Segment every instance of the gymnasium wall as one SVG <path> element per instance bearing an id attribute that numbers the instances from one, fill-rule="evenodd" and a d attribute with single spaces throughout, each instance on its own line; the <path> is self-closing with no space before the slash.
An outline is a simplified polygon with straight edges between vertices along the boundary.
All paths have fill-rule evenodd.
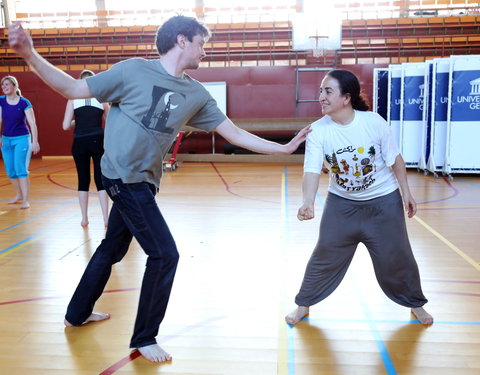
<path id="1" fill-rule="evenodd" d="M 227 81 L 227 114 L 232 119 L 265 119 L 296 118 L 295 87 L 295 68 L 291 66 L 283 67 L 257 67 L 201 68 L 188 74 L 202 82 Z M 18 72 L 14 74 L 19 81 L 22 94 L 32 102 L 39 130 L 39 140 L 42 151 L 36 156 L 55 156 L 70 155 L 72 139 L 72 131 L 62 131 L 62 122 L 65 108 L 66 100 L 47 86 L 33 72 Z M 325 72 L 305 72 L 299 74 L 299 99 L 310 100 L 318 98 L 318 88 Z M 371 101 L 373 69 L 378 65 L 349 65 L 341 68 L 348 69 L 354 72 L 361 79 L 362 89 Z M 321 117 L 321 112 L 317 102 L 298 104 L 298 118 Z M 66 72 L 77 78 L 79 72 Z"/>

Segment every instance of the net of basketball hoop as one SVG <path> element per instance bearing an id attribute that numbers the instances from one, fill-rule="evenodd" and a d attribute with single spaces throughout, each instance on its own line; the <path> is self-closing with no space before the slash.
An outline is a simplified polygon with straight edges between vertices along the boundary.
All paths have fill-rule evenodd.
<path id="1" fill-rule="evenodd" d="M 324 56 L 326 51 L 324 42 L 328 39 L 328 36 L 325 36 L 315 35 L 313 36 L 309 36 L 309 39 L 313 39 L 314 41 L 312 45 L 313 45 L 312 51 L 313 57 L 317 57 L 316 58 Z"/>

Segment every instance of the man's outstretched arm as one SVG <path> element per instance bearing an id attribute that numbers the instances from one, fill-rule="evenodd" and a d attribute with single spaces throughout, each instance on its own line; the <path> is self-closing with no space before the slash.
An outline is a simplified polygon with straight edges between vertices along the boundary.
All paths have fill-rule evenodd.
<path id="1" fill-rule="evenodd" d="M 29 34 L 23 28 L 20 23 L 14 23 L 9 26 L 9 45 L 17 54 L 23 58 L 30 67 L 45 83 L 65 97 L 69 99 L 93 97 L 85 80 L 77 80 L 62 71 L 51 64 L 45 59 L 34 49 L 32 40 Z"/>
<path id="2" fill-rule="evenodd" d="M 284 145 L 274 142 L 266 140 L 242 129 L 233 124 L 233 122 L 227 118 L 214 130 L 229 142 L 236 145 L 255 152 L 267 154 L 291 154 L 306 140 L 306 134 L 310 131 L 308 126 L 300 130 L 294 138 L 289 143 Z"/>

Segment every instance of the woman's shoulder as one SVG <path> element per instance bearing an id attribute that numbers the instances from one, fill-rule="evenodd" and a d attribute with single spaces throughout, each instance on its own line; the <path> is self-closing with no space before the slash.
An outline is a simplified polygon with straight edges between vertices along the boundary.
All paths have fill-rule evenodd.
<path id="1" fill-rule="evenodd" d="M 332 121 L 329 116 L 323 116 L 323 117 L 311 123 L 311 131 L 308 135 L 308 138 L 313 139 L 313 138 L 318 139 L 323 139 L 328 131 L 329 128 L 331 127 Z"/>
<path id="2" fill-rule="evenodd" d="M 328 115 L 325 115 L 312 123 L 311 125 L 312 127 L 321 128 L 326 126 L 332 123 L 332 121 Z"/>
<path id="3" fill-rule="evenodd" d="M 360 116 L 366 118 L 377 119 L 381 119 L 384 121 L 383 117 L 376 112 L 370 111 L 362 111 L 356 110 L 355 112 Z"/>
<path id="4" fill-rule="evenodd" d="M 31 102 L 26 98 L 24 97 L 20 97 L 19 103 L 21 103 L 24 107 L 25 105 L 25 109 L 27 109 L 32 106 Z"/>
<path id="5" fill-rule="evenodd" d="M 333 122 L 329 116 L 325 115 L 311 124 L 312 133 L 321 134 L 323 134 L 328 129 L 332 127 Z"/>
<path id="6" fill-rule="evenodd" d="M 363 120 L 366 124 L 376 126 L 381 126 L 388 125 L 386 121 L 382 116 L 375 112 L 369 111 L 356 111 L 356 116 L 359 120 Z"/>

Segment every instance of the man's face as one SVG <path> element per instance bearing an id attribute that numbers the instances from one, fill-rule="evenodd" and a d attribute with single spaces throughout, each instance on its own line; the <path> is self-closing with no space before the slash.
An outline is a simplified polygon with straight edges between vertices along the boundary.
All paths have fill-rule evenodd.
<path id="1" fill-rule="evenodd" d="M 204 44 L 207 42 L 208 38 L 200 35 L 195 35 L 191 42 L 185 36 L 184 40 L 185 46 L 184 52 L 185 60 L 185 69 L 198 69 L 200 62 L 206 55 L 204 49 Z"/>

